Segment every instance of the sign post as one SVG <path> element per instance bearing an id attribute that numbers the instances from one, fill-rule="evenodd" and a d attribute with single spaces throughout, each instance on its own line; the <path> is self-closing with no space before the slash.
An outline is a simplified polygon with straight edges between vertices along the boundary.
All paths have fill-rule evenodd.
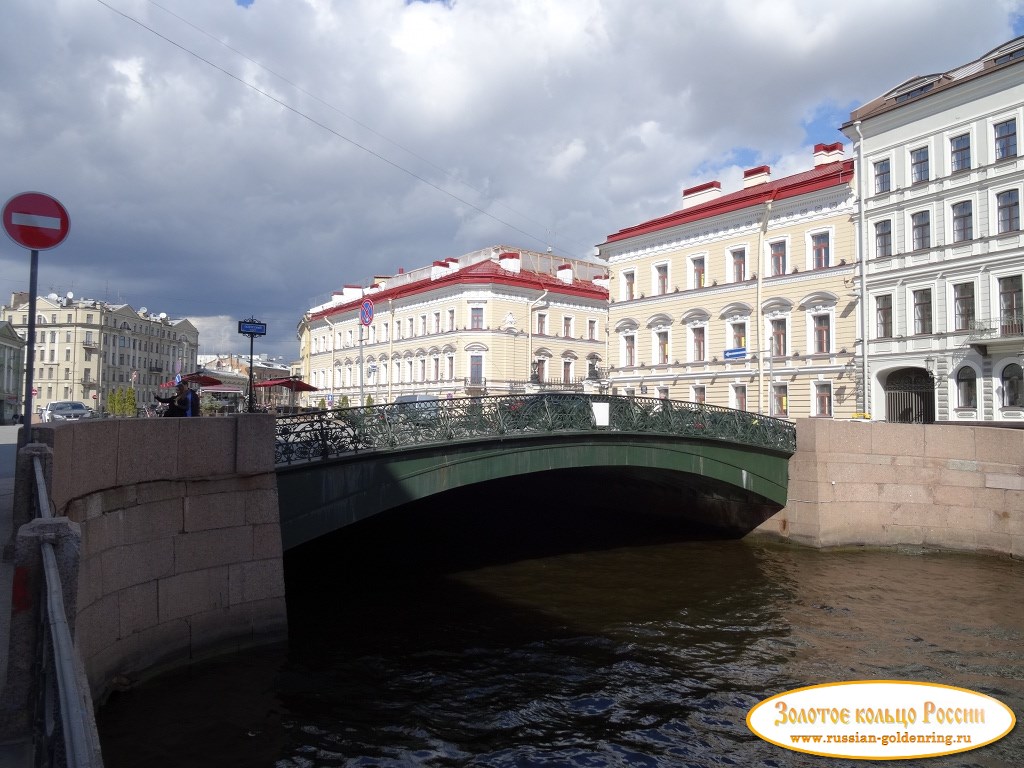
<path id="1" fill-rule="evenodd" d="M 34 390 L 34 367 L 36 308 L 38 277 L 38 251 L 51 249 L 62 243 L 69 233 L 70 221 L 67 211 L 61 203 L 51 196 L 36 192 L 27 192 L 16 195 L 8 200 L 2 211 L 2 225 L 8 236 L 17 244 L 31 251 L 29 297 L 29 320 L 27 332 L 25 360 L 25 397 L 21 416 L 23 427 L 19 433 L 18 446 L 26 445 L 31 422 Z"/>
<path id="2" fill-rule="evenodd" d="M 368 298 L 364 298 L 361 304 L 360 309 L 359 346 L 359 373 L 360 397 L 359 408 L 365 407 L 364 388 L 364 374 L 365 362 L 363 358 L 363 327 L 368 327 L 372 322 L 374 315 L 374 305 L 372 299 Z"/>
<path id="3" fill-rule="evenodd" d="M 238 333 L 250 337 L 249 381 L 247 405 L 247 410 L 250 414 L 255 411 L 254 372 L 253 367 L 253 343 L 255 337 L 266 335 L 267 329 L 267 325 L 251 317 L 249 319 L 238 322 Z"/>

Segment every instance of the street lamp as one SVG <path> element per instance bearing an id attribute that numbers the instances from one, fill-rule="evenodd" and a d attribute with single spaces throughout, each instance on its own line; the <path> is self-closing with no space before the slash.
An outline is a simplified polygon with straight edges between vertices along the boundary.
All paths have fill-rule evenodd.
<path id="1" fill-rule="evenodd" d="M 267 325 L 251 317 L 246 320 L 239 321 L 238 326 L 238 333 L 250 337 L 249 376 L 248 411 L 250 413 L 255 411 L 254 372 L 253 367 L 253 342 L 255 337 L 266 335 L 267 329 Z"/>

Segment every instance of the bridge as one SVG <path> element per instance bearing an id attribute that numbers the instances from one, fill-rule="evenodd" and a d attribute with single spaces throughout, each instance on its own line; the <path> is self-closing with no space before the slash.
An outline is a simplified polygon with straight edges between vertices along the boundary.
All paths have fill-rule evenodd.
<path id="1" fill-rule="evenodd" d="M 538 498 L 559 499 L 568 494 L 576 505 L 585 504 L 596 509 L 631 510 L 640 525 L 652 518 L 720 536 L 741 537 L 786 505 L 789 457 L 796 451 L 796 430 L 792 423 L 743 411 L 663 399 L 549 392 L 537 394 L 427 401 L 305 413 L 276 420 L 275 450 L 283 547 L 287 550 L 382 512 L 435 496 L 443 504 L 444 495 L 471 487 L 496 492 L 511 483 L 532 488 Z"/>

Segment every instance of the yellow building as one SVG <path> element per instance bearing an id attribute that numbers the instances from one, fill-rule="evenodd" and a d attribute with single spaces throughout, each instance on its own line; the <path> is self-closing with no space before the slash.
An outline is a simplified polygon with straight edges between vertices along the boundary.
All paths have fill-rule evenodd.
<path id="1" fill-rule="evenodd" d="M 374 279 L 372 286 L 346 286 L 327 303 L 309 309 L 298 326 L 302 378 L 320 390 L 302 395 L 307 406 L 375 403 L 390 402 L 402 394 L 427 394 L 442 397 L 506 394 L 523 391 L 532 378 L 541 386 L 577 387 L 592 367 L 602 369 L 606 356 L 607 279 L 603 265 L 520 249 L 493 247 L 459 257 L 436 261 L 428 267 Z M 368 302 L 372 304 L 372 314 L 360 310 Z"/>
<path id="2" fill-rule="evenodd" d="M 599 255 L 608 265 L 611 283 L 609 377 L 613 393 L 690 400 L 784 417 L 851 417 L 861 410 L 858 326 L 858 295 L 856 290 L 853 161 L 844 159 L 841 143 L 815 146 L 813 169 L 773 181 L 767 165 L 745 171 L 743 190 L 724 195 L 717 180 L 684 191 L 681 211 L 613 233 L 599 248 Z"/>

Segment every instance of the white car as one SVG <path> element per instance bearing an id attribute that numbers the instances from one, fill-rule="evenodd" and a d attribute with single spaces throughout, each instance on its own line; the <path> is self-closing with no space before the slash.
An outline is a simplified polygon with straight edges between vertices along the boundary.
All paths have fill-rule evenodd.
<path id="1" fill-rule="evenodd" d="M 76 401 L 54 401 L 47 404 L 42 411 L 41 416 L 41 422 L 52 422 L 70 420 L 76 420 L 84 418 L 91 418 L 93 414 L 92 409 L 88 408 L 84 403 Z"/>

